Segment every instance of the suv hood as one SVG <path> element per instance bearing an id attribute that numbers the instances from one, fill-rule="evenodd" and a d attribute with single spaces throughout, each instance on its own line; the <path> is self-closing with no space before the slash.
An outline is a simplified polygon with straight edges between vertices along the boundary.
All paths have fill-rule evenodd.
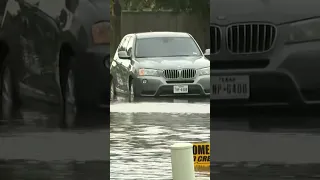
<path id="1" fill-rule="evenodd" d="M 135 59 L 139 62 L 139 66 L 142 68 L 161 69 L 172 69 L 189 68 L 193 68 L 197 69 L 201 68 L 210 67 L 210 61 L 204 57 L 186 56 L 184 57 L 173 57 L 145 58 L 137 58 Z"/>
<path id="2" fill-rule="evenodd" d="M 227 25 L 232 23 L 253 21 L 266 22 L 270 22 L 276 24 L 288 23 L 293 21 L 297 21 L 309 18 L 320 16 L 319 5 L 320 7 L 320 1 L 318 0 L 258 0 L 211 0 L 210 9 L 210 15 L 211 23 L 222 25 Z"/>

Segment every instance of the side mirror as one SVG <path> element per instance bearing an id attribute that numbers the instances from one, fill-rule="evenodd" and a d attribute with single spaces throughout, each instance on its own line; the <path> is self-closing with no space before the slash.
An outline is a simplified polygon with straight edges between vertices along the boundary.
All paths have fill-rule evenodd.
<path id="1" fill-rule="evenodd" d="M 130 59 L 131 58 L 127 53 L 126 51 L 119 51 L 118 53 L 118 57 L 121 59 Z"/>
<path id="2" fill-rule="evenodd" d="M 210 55 L 210 49 L 206 49 L 204 53 L 204 55 L 207 55 L 205 56 Z"/>
<path id="3" fill-rule="evenodd" d="M 210 49 L 206 49 L 204 53 L 205 57 L 210 60 Z"/>

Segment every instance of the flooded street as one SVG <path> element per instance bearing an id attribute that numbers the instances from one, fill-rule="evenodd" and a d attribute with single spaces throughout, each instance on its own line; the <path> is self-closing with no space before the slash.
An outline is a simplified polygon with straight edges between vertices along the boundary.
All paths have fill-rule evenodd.
<path id="1" fill-rule="evenodd" d="M 210 139 L 210 106 L 209 102 L 186 102 L 182 100 L 176 100 L 171 102 L 149 102 L 127 103 L 116 103 L 112 104 L 110 109 L 111 113 L 110 131 L 111 135 L 110 140 L 111 162 L 110 173 L 111 179 L 157 179 L 166 180 L 172 179 L 171 168 L 170 146 L 176 142 L 208 142 Z M 209 179 L 209 172 L 196 173 L 197 179 Z"/>
<path id="2" fill-rule="evenodd" d="M 209 123 L 210 117 L 209 113 L 210 109 L 209 102 L 193 100 L 181 100 L 164 100 L 129 103 L 118 101 L 112 103 L 110 117 L 104 110 L 81 116 L 81 122 L 77 128 L 66 130 L 61 130 L 55 126 L 58 118 L 56 114 L 47 112 L 23 112 L 24 120 L 18 120 L 15 126 L 11 127 L 4 125 L 0 127 L 0 169 L 1 179 L 10 180 L 50 180 L 63 179 L 67 180 L 136 179 L 171 179 L 170 146 L 176 142 L 190 142 L 211 141 L 212 166 L 210 174 L 213 179 L 232 180 L 244 179 L 255 180 L 265 180 L 270 179 L 281 180 L 290 179 L 299 180 L 320 179 L 320 128 L 319 117 L 287 115 L 279 117 L 261 117 L 254 119 L 260 121 L 265 120 L 269 121 L 268 128 L 260 129 L 252 129 L 248 121 L 252 117 L 213 117 Z M 209 179 L 209 172 L 197 172 L 197 179 Z M 208 132 L 211 125 L 211 138 Z M 109 121 L 111 126 L 109 131 Z"/>
<path id="3" fill-rule="evenodd" d="M 109 174 L 108 169 L 110 168 L 109 159 L 109 142 L 108 113 L 95 113 L 86 115 L 81 118 L 82 124 L 78 127 L 74 129 L 63 131 L 56 127 L 57 115 L 52 113 L 28 112 L 23 113 L 24 120 L 16 120 L 19 122 L 14 127 L 0 126 L 0 169 L 1 179 L 10 180 L 54 180 L 58 179 L 71 180 L 94 180 L 109 179 Z"/>
<path id="4" fill-rule="evenodd" d="M 291 179 L 298 180 L 303 180 L 320 179 L 320 129 L 319 122 L 317 117 L 300 116 L 296 116 L 292 113 L 281 117 L 275 116 L 254 118 L 253 120 L 262 121 L 266 120 L 269 122 L 264 129 L 251 129 L 248 122 L 253 117 L 235 118 L 227 118 L 215 117 L 211 119 L 212 126 L 211 137 L 211 143 L 213 147 L 211 151 L 213 155 L 211 166 L 211 178 L 221 180 L 236 180 L 240 179 L 257 180 L 266 180 L 270 179 L 279 180 Z"/>
<path id="5" fill-rule="evenodd" d="M 79 127 L 68 130 L 61 130 L 56 127 L 58 116 L 50 111 L 52 107 L 48 107 L 46 112 L 23 112 L 23 120 L 17 120 L 16 125 L 11 127 L 4 125 L 0 127 L 0 169 L 1 179 L 10 180 L 56 180 L 60 179 L 71 180 L 130 179 L 171 179 L 170 151 L 169 147 L 175 142 L 184 141 L 209 141 L 210 136 L 209 107 L 209 102 L 201 102 L 195 103 L 183 100 L 175 100 L 169 103 L 167 100 L 159 102 L 152 100 L 147 102 L 129 103 L 118 101 L 111 105 L 111 120 L 109 114 L 102 111 L 83 115 Z M 197 179 L 209 179 L 209 172 L 197 173 Z M 111 168 L 109 161 L 111 149 Z M 109 119 L 111 127 L 109 132 Z M 111 137 L 108 135 L 111 130 Z"/>

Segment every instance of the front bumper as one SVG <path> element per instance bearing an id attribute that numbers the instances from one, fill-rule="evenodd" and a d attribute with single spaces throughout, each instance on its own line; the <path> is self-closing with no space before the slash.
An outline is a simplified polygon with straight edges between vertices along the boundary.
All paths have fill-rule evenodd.
<path id="1" fill-rule="evenodd" d="M 209 96 L 210 94 L 210 77 L 209 75 L 205 75 L 203 76 L 198 76 L 194 79 L 186 80 L 178 80 L 180 79 L 172 80 L 168 80 L 163 77 L 142 76 L 140 77 L 135 78 L 134 81 L 135 92 L 137 96 Z M 180 93 L 175 93 L 174 90 L 174 86 L 188 86 L 188 92 Z"/>
<path id="2" fill-rule="evenodd" d="M 96 105 L 98 106 L 102 104 L 109 104 L 109 79 L 110 73 L 109 68 L 105 64 L 105 60 L 109 61 L 110 57 L 110 52 L 109 54 L 110 49 L 108 45 L 104 45 L 102 46 L 96 46 L 86 50 L 77 54 L 78 55 L 75 64 L 75 77 L 76 95 L 78 103 L 82 104 L 91 105 Z"/>
<path id="3" fill-rule="evenodd" d="M 303 104 L 305 100 L 300 91 L 297 85 L 290 75 L 284 72 L 270 71 L 245 71 L 247 72 L 227 73 L 221 73 L 213 72 L 212 75 L 213 77 L 222 76 L 228 77 L 237 76 L 235 77 L 244 76 L 248 76 L 249 78 L 248 84 L 249 84 L 249 98 L 219 99 L 217 98 L 217 94 L 214 94 L 213 90 L 215 82 L 211 81 L 212 87 L 211 100 L 211 104 L 215 106 L 282 106 Z"/>
<path id="4" fill-rule="evenodd" d="M 248 98 L 234 99 L 217 99 L 211 90 L 211 107 L 228 106 L 228 107 L 235 106 L 288 106 L 300 106 L 320 104 L 320 42 L 308 42 L 306 43 L 294 44 L 288 45 L 278 44 L 273 51 L 262 54 L 257 54 L 250 56 L 225 55 L 228 53 L 213 56 L 211 60 L 211 77 L 230 76 L 248 76 L 249 78 L 250 94 Z M 223 59 L 234 59 L 232 66 L 227 64 Z M 211 87 L 213 88 L 215 82 L 211 81 Z"/>

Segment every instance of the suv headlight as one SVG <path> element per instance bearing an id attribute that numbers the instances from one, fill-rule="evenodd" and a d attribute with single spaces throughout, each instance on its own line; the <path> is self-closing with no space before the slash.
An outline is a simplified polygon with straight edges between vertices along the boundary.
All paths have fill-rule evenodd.
<path id="1" fill-rule="evenodd" d="M 93 43 L 96 44 L 109 44 L 110 42 L 110 24 L 107 22 L 98 22 L 92 26 L 92 33 Z"/>
<path id="2" fill-rule="evenodd" d="M 199 76 L 206 75 L 210 75 L 210 67 L 206 67 L 208 68 L 203 68 L 198 70 L 198 72 Z"/>
<path id="3" fill-rule="evenodd" d="M 307 20 L 294 23 L 291 24 L 289 37 L 287 43 L 295 43 L 309 41 L 313 41 L 320 40 L 320 19 L 309 19 L 311 20 Z"/>
<path id="4" fill-rule="evenodd" d="M 139 76 L 160 76 L 161 72 L 160 70 L 152 69 L 145 69 L 141 68 L 143 69 L 139 69 Z"/>

